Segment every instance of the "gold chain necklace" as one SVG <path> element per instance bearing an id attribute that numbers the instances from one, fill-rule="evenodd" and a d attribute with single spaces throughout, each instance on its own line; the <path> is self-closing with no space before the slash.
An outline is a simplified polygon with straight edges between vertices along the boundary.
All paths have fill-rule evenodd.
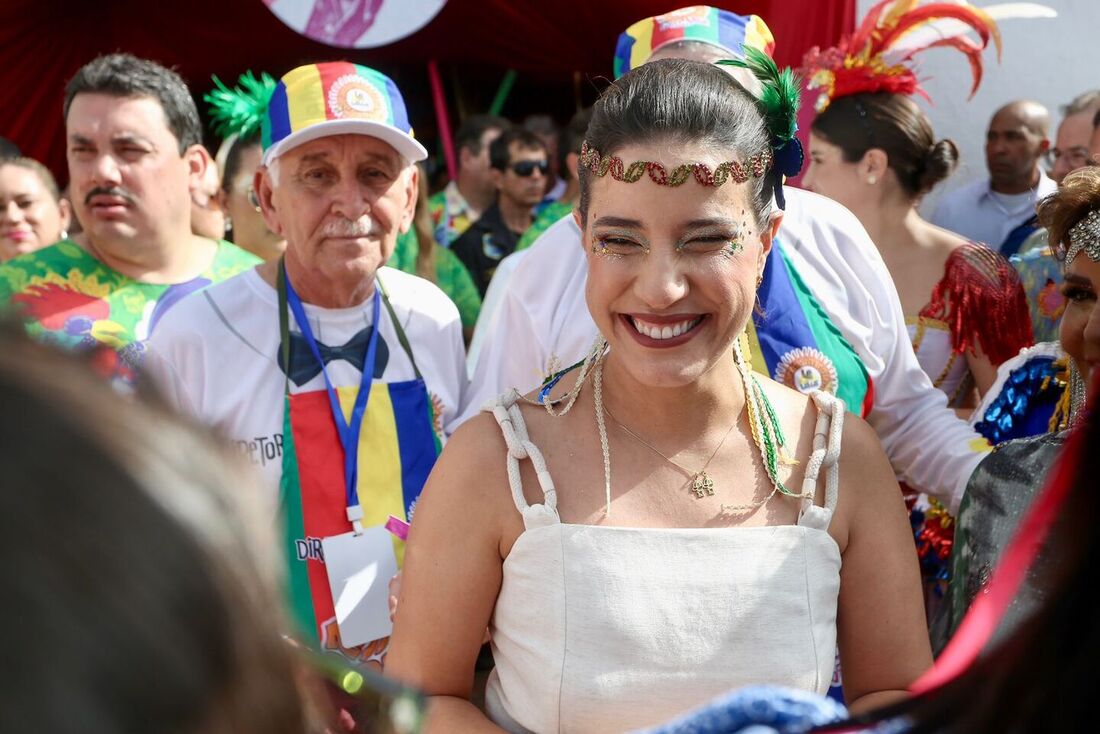
<path id="1" fill-rule="evenodd" d="M 706 468 L 716 455 L 736 425 L 739 419 L 735 420 L 709 457 L 700 469 L 694 472 L 668 457 L 658 449 L 626 426 L 613 415 L 609 409 L 604 406 L 603 410 L 612 420 L 617 425 L 631 437 L 657 454 L 667 462 L 687 475 L 692 480 L 691 488 L 697 498 L 702 498 L 706 496 L 715 496 L 714 481 L 706 473 Z"/>

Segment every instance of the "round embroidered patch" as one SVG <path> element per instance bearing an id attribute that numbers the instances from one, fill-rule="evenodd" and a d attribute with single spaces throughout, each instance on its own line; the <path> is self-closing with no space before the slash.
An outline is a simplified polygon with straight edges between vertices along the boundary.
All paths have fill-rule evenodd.
<path id="1" fill-rule="evenodd" d="M 810 394 L 820 389 L 832 394 L 836 393 L 838 382 L 836 368 L 830 359 L 818 349 L 810 347 L 800 347 L 785 354 L 776 367 L 774 375 L 775 380 L 804 394 Z"/>
<path id="2" fill-rule="evenodd" d="M 337 79 L 330 88 L 328 96 L 329 109 L 336 118 L 364 118 L 372 120 L 384 120 L 387 113 L 386 104 L 378 90 L 356 74 L 347 74 Z"/>

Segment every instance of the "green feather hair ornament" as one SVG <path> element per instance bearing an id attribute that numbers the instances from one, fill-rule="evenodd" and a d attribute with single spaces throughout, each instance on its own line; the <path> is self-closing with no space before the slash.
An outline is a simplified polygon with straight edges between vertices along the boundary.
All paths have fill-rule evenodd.
<path id="1" fill-rule="evenodd" d="M 234 135 L 240 138 L 247 138 L 259 131 L 268 103 L 277 83 L 269 74 L 262 72 L 258 80 L 250 70 L 239 77 L 238 85 L 231 90 L 216 76 L 211 76 L 217 88 L 205 94 L 203 99 L 209 104 L 209 113 L 214 125 L 215 130 L 223 139 Z"/>
<path id="2" fill-rule="evenodd" d="M 776 171 L 786 177 L 796 176 L 801 170 L 804 158 L 801 143 L 796 136 L 801 82 L 789 67 L 780 71 L 774 61 L 764 52 L 754 47 L 744 46 L 744 59 L 731 59 L 721 60 L 716 63 L 746 69 L 761 83 L 762 89 L 758 102 L 769 133 L 774 154 L 774 166 Z M 781 209 L 785 204 L 782 189 L 782 177 L 778 177 L 775 186 L 776 201 Z"/>

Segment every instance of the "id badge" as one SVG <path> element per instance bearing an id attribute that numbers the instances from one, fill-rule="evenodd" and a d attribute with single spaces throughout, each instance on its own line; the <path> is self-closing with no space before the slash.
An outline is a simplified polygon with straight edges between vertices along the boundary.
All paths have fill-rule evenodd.
<path id="1" fill-rule="evenodd" d="M 346 647 L 355 647 L 389 636 L 392 631 L 388 602 L 388 583 L 398 570 L 391 535 L 383 526 L 365 528 L 359 536 L 353 532 L 321 539 L 324 559 L 342 644 Z"/>

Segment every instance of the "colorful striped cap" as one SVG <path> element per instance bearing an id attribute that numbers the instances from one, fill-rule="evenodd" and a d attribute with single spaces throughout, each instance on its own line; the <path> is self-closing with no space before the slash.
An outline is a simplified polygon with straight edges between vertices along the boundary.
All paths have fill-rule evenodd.
<path id="1" fill-rule="evenodd" d="M 662 15 L 646 18 L 635 23 L 619 36 L 614 62 L 614 74 L 617 78 L 647 61 L 661 47 L 680 41 L 694 41 L 708 44 L 740 57 L 744 46 L 752 46 L 771 56 L 774 50 L 774 37 L 763 19 L 756 15 L 744 16 L 709 6 L 701 5 L 682 8 Z"/>
<path id="2" fill-rule="evenodd" d="M 393 80 L 376 70 L 347 62 L 328 62 L 297 67 L 283 76 L 272 93 L 262 125 L 263 164 L 267 164 L 274 158 L 299 145 L 325 136 L 345 134 L 361 134 L 378 138 L 389 144 L 412 163 L 427 158 L 426 149 L 414 139 L 403 99 Z"/>

